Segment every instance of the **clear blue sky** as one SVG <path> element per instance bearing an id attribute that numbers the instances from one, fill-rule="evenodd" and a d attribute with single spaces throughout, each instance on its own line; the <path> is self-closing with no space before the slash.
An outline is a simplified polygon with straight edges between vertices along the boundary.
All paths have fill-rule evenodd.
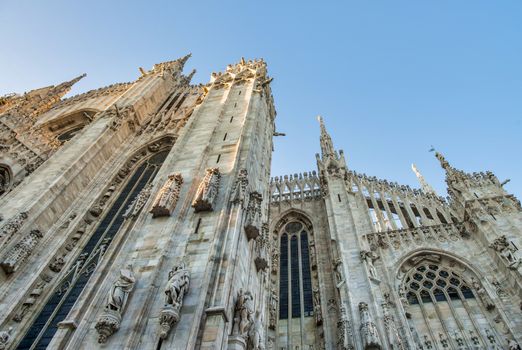
<path id="1" fill-rule="evenodd" d="M 278 131 L 287 133 L 287 137 L 277 138 L 273 163 L 273 174 L 286 174 L 316 169 L 314 155 L 319 149 L 316 114 L 323 115 L 337 147 L 344 149 L 350 169 L 406 184 L 418 186 L 409 165 L 414 162 L 440 194 L 446 195 L 443 173 L 429 148 L 432 144 L 445 155 L 452 165 L 467 171 L 491 170 L 502 180 L 512 178 L 506 188 L 521 199 L 522 195 L 522 121 L 522 1 L 518 0 L 344 1 L 335 2 L 239 1 L 10 1 L 0 0 L 0 28 L 2 36 L 0 59 L 0 94 L 23 91 L 64 81 L 84 72 L 89 75 L 73 89 L 76 93 L 113 83 L 134 80 L 139 75 L 138 66 L 149 68 L 155 63 L 176 58 L 190 52 L 194 55 L 187 65 L 187 71 L 196 67 L 195 82 L 207 82 L 211 72 L 221 70 L 242 56 L 249 58 L 263 57 L 268 62 L 278 115 L 277 120 Z"/>

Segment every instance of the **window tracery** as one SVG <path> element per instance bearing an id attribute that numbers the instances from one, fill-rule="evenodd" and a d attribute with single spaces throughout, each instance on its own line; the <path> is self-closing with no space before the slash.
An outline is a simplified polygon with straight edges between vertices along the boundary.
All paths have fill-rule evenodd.
<path id="1" fill-rule="evenodd" d="M 495 307 L 493 301 L 475 273 L 463 264 L 449 257 L 433 254 L 427 254 L 409 259 L 401 270 L 407 272 L 401 278 L 402 282 L 399 288 L 399 292 L 406 315 L 415 338 L 419 339 L 417 346 L 436 349 L 441 348 L 488 348 L 495 345 L 501 348 L 509 335 L 503 330 L 498 327 L 499 323 L 494 321 L 492 311 Z"/>
<path id="2" fill-rule="evenodd" d="M 17 349 L 38 349 L 47 347 L 57 330 L 58 324 L 65 319 L 84 289 L 111 242 L 124 224 L 128 207 L 145 187 L 152 182 L 168 154 L 168 150 L 162 150 L 154 154 L 133 169 L 135 170 L 129 173 L 128 180 L 123 186 L 118 196 L 109 208 L 73 265 L 61 276 L 60 281 L 20 343 Z"/>

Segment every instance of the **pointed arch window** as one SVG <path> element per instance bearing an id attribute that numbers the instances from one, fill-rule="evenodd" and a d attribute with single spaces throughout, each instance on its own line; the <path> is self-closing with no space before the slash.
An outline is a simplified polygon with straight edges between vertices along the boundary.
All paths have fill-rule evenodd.
<path id="1" fill-rule="evenodd" d="M 308 234 L 303 223 L 296 221 L 292 221 L 284 226 L 280 239 L 280 247 L 279 296 L 279 319 L 298 318 L 302 316 L 306 317 L 313 315 L 312 280 L 310 266 L 310 256 L 308 238 Z"/>
<path id="2" fill-rule="evenodd" d="M 504 342 L 501 332 L 491 320 L 489 313 L 495 306 L 485 287 L 470 269 L 449 257 L 432 254 L 422 258 L 416 257 L 415 261 L 402 279 L 402 284 L 400 288 L 401 299 L 414 337 L 417 341 L 417 345 L 428 348 L 446 348 L 450 347 L 459 348 L 501 348 Z"/>
<path id="3" fill-rule="evenodd" d="M 153 155 L 136 168 L 112 205 L 106 213 L 87 243 L 83 248 L 74 265 L 63 275 L 55 290 L 30 327 L 28 331 L 16 349 L 45 349 L 50 343 L 58 328 L 58 323 L 64 320 L 89 281 L 104 253 L 112 240 L 124 223 L 124 214 L 127 208 L 145 186 L 153 180 L 167 155 L 169 151 L 162 151 Z"/>

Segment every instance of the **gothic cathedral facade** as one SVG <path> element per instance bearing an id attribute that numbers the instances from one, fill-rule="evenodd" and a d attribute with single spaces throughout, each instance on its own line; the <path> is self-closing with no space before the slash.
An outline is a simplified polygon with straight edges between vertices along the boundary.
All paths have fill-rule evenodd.
<path id="1" fill-rule="evenodd" d="M 351 171 L 341 150 L 336 150 L 323 121 L 320 117 L 320 146 L 316 171 L 271 178 L 270 168 L 276 115 L 266 63 L 262 60 L 242 60 L 211 76 L 209 84 L 191 85 L 191 75 L 182 74 L 188 56 L 144 70 L 136 81 L 112 85 L 68 98 L 62 98 L 81 77 L 62 84 L 0 97 L 0 349 L 275 349 L 279 350 L 340 349 L 520 349 L 522 342 L 522 207 L 492 172 L 466 173 L 450 165 L 440 153 L 436 154 L 446 175 L 448 198 L 439 198 L 415 168 L 422 189 L 417 189 Z"/>

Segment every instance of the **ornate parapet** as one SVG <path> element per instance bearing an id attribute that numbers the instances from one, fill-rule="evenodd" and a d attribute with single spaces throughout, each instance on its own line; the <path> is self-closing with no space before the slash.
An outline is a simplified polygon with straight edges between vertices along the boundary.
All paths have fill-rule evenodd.
<path id="1" fill-rule="evenodd" d="M 29 234 L 22 238 L 7 254 L 0 263 L 0 265 L 6 274 L 10 274 L 16 271 L 27 258 L 29 257 L 43 235 L 41 231 L 34 229 L 36 230 L 31 230 Z"/>
<path id="2" fill-rule="evenodd" d="M 174 209 L 179 198 L 182 182 L 183 184 L 183 179 L 180 173 L 174 173 L 169 175 L 167 180 L 158 193 L 154 201 L 153 207 L 150 212 L 153 214 L 153 217 L 169 216 Z"/>
<path id="3" fill-rule="evenodd" d="M 199 186 L 194 200 L 192 206 L 195 210 L 195 212 L 206 211 L 212 211 L 213 209 L 214 203 L 217 197 L 220 183 L 221 175 L 218 168 L 210 168 L 206 169 L 206 173 L 204 178 Z"/>
<path id="4" fill-rule="evenodd" d="M 398 250 L 402 248 L 407 248 L 416 245 L 422 245 L 434 243 L 455 242 L 461 240 L 469 235 L 462 224 L 440 224 L 436 225 L 413 228 L 394 230 L 380 232 L 367 234 L 365 236 L 373 250 L 379 247 L 383 249 L 390 249 Z"/>
<path id="5" fill-rule="evenodd" d="M 310 172 L 306 172 L 299 174 L 281 176 L 272 178 L 270 182 L 270 191 L 271 197 L 270 199 L 272 204 L 281 202 L 299 200 L 297 201 L 320 199 L 321 197 L 321 189 L 320 180 L 315 171 Z"/>

